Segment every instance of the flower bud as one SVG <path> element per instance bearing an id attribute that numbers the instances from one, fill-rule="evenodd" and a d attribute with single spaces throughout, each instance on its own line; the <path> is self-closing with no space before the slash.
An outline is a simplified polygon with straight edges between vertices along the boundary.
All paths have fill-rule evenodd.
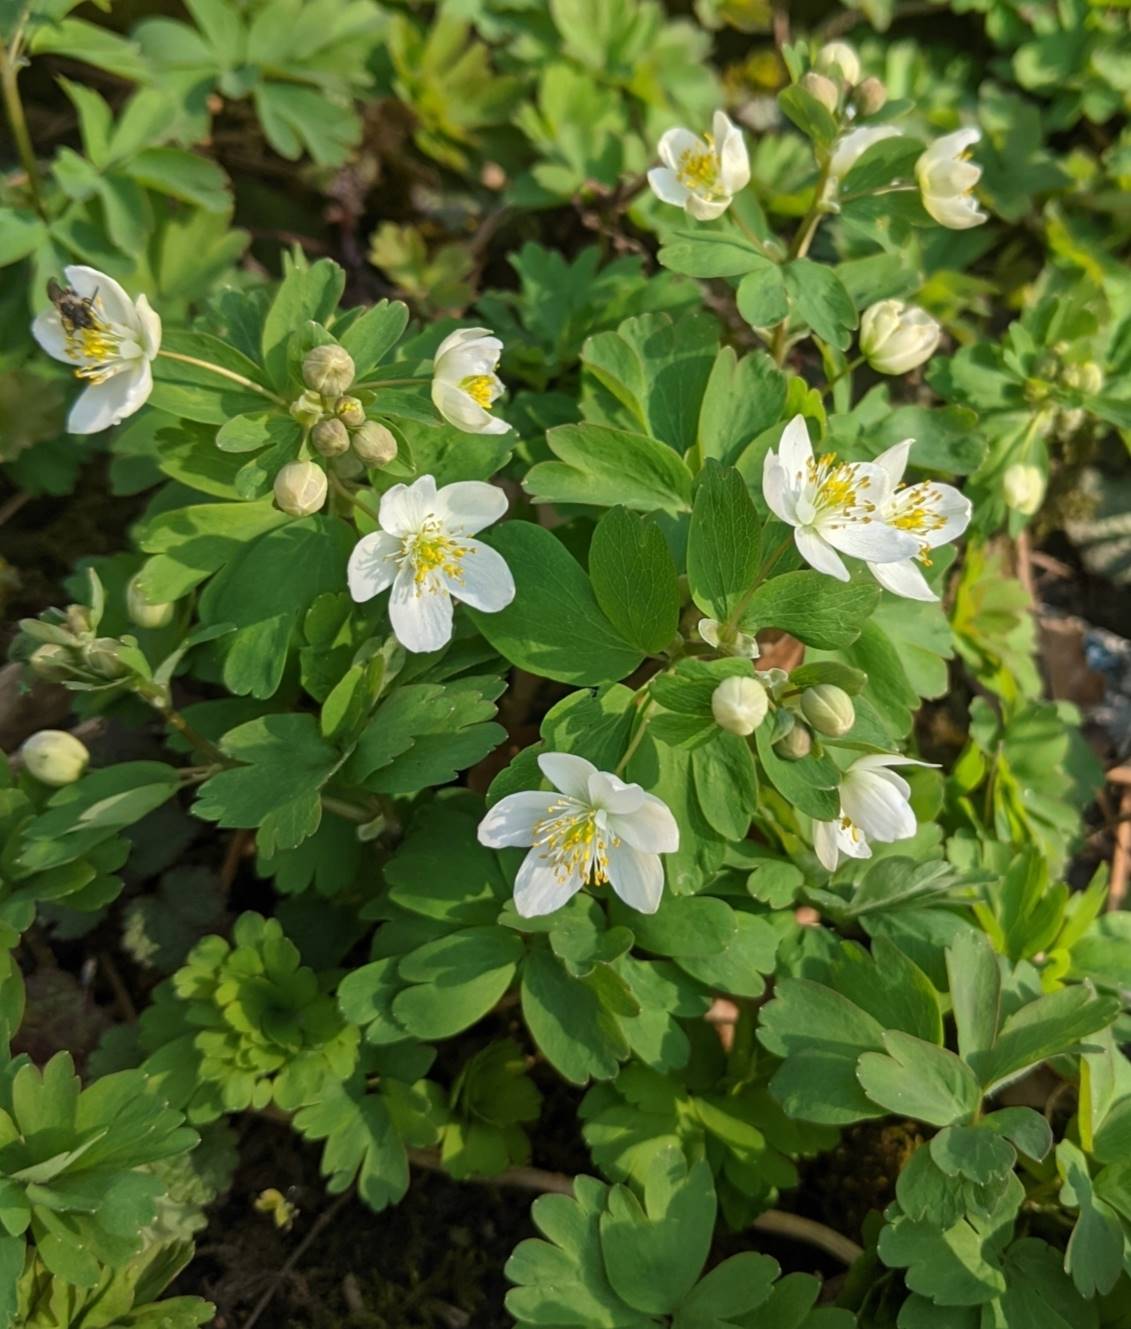
<path id="1" fill-rule="evenodd" d="M 849 86 L 857 84 L 862 71 L 859 58 L 854 48 L 846 42 L 836 41 L 825 44 L 819 51 L 815 62 L 817 70 L 827 75 L 838 76 Z"/>
<path id="2" fill-rule="evenodd" d="M 350 429 L 358 428 L 364 424 L 366 419 L 364 407 L 358 398 L 351 396 L 340 396 L 334 406 L 334 412 L 338 419 Z"/>
<path id="3" fill-rule="evenodd" d="M 880 79 L 871 76 L 863 80 L 855 90 L 853 100 L 859 114 L 866 117 L 877 114 L 886 103 L 888 95 L 887 89 Z"/>
<path id="4" fill-rule="evenodd" d="M 765 688 L 755 678 L 736 676 L 726 678 L 714 689 L 711 701 L 712 714 L 719 727 L 729 733 L 745 737 L 753 733 L 763 721 L 767 713 L 769 702 Z"/>
<path id="5" fill-rule="evenodd" d="M 59 644 L 46 643 L 35 649 L 31 654 L 28 660 L 29 667 L 36 676 L 45 680 L 55 682 L 70 678 L 73 672 L 71 650 Z"/>
<path id="6" fill-rule="evenodd" d="M 1101 391 L 1104 381 L 1102 368 L 1092 360 L 1082 363 L 1069 365 L 1065 369 L 1062 376 L 1065 385 L 1089 395 L 1094 395 Z"/>
<path id="7" fill-rule="evenodd" d="M 840 687 L 830 684 L 819 684 L 803 690 L 800 703 L 802 713 L 813 729 L 828 737 L 840 737 L 849 732 L 855 724 L 856 717 L 853 703 L 849 695 Z"/>
<path id="8" fill-rule="evenodd" d="M 327 418 L 320 421 L 314 428 L 312 435 L 313 446 L 324 457 L 336 457 L 347 451 L 350 445 L 349 431 L 339 419 Z"/>
<path id="9" fill-rule="evenodd" d="M 882 374 L 901 375 L 923 364 L 937 348 L 941 333 L 940 325 L 923 310 L 890 298 L 871 305 L 862 316 L 859 337 L 860 349 L 870 367 Z"/>
<path id="10" fill-rule="evenodd" d="M 123 664 L 120 658 L 120 644 L 117 639 L 110 637 L 101 637 L 95 639 L 82 649 L 83 664 L 92 672 L 106 679 L 119 678 L 130 672 L 128 667 Z"/>
<path id="11" fill-rule="evenodd" d="M 717 620 L 705 617 L 698 620 L 697 631 L 701 639 L 715 649 L 721 654 L 750 659 L 759 658 L 760 650 L 755 635 L 742 632 L 725 626 Z"/>
<path id="12" fill-rule="evenodd" d="M 798 722 L 780 739 L 774 745 L 775 750 L 779 756 L 789 760 L 797 760 L 808 756 L 812 747 L 812 734 L 804 724 Z"/>
<path id="13" fill-rule="evenodd" d="M 839 103 L 839 93 L 836 85 L 824 74 L 811 70 L 804 74 L 800 81 L 800 87 L 830 112 L 835 112 Z"/>
<path id="14" fill-rule="evenodd" d="M 1003 477 L 1003 493 L 1007 506 L 1025 516 L 1032 516 L 1039 508 L 1044 496 L 1046 480 L 1042 469 L 1034 464 L 1022 463 L 1014 463 L 1007 468 Z"/>
<path id="15" fill-rule="evenodd" d="M 140 574 L 136 574 L 129 582 L 126 593 L 127 611 L 132 622 L 139 627 L 153 629 L 165 627 L 172 621 L 175 611 L 175 604 L 171 602 L 151 602 L 145 597 L 140 584 Z"/>
<path id="16" fill-rule="evenodd" d="M 292 417 L 305 428 L 313 428 L 325 414 L 321 397 L 318 393 L 309 390 L 304 392 L 290 404 L 289 411 Z"/>
<path id="17" fill-rule="evenodd" d="M 273 487 L 275 502 L 281 510 L 291 516 L 302 517 L 311 515 L 321 510 L 326 502 L 328 486 L 326 474 L 317 464 L 307 461 L 296 461 L 283 466 L 276 475 Z"/>
<path id="18" fill-rule="evenodd" d="M 341 347 L 332 343 L 313 347 L 306 355 L 302 363 L 302 378 L 307 387 L 325 396 L 336 397 L 347 390 L 354 381 L 356 371 L 353 358 Z"/>
<path id="19" fill-rule="evenodd" d="M 93 613 L 88 606 L 76 604 L 68 605 L 65 615 L 67 629 L 76 636 L 81 637 L 94 631 Z"/>
<path id="20" fill-rule="evenodd" d="M 90 760 L 90 755 L 84 744 L 68 732 L 56 730 L 43 730 L 29 737 L 20 748 L 20 756 L 28 773 L 41 783 L 54 787 L 61 787 L 73 783 L 82 776 Z"/>
<path id="21" fill-rule="evenodd" d="M 398 449 L 397 440 L 393 434 L 386 426 L 374 421 L 367 421 L 352 434 L 352 446 L 355 453 L 365 465 L 374 467 L 386 465 L 396 457 Z"/>

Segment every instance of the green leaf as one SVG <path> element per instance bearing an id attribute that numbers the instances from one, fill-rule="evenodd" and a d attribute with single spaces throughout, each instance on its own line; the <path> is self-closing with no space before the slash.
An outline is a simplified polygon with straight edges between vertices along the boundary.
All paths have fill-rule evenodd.
<path id="1" fill-rule="evenodd" d="M 862 1054 L 857 1067 L 857 1076 L 866 1093 L 876 1103 L 894 1113 L 909 1116 L 936 1126 L 944 1126 L 970 1117 L 978 1108 L 981 1097 L 976 1077 L 966 1064 L 952 1052 L 898 1031 L 891 1030 L 884 1033 L 885 1055 L 870 1053 Z"/>
<path id="2" fill-rule="evenodd" d="M 739 358 L 733 348 L 724 345 L 717 354 L 701 405 L 698 427 L 698 446 L 702 458 L 733 464 L 753 440 L 781 419 L 786 397 L 786 378 L 765 352 L 755 352 Z"/>
<path id="3" fill-rule="evenodd" d="M 285 393 L 298 385 L 290 382 L 288 352 L 292 335 L 303 330 L 307 322 L 326 323 L 336 308 L 344 286 L 345 275 L 343 269 L 328 259 L 321 259 L 311 265 L 289 261 L 284 279 L 277 291 L 265 318 L 261 336 L 261 354 L 270 384 Z"/>
<path id="4" fill-rule="evenodd" d="M 872 144 L 859 156 L 851 169 L 841 180 L 838 187 L 842 195 L 868 192 L 885 187 L 898 180 L 911 177 L 917 160 L 924 150 L 924 145 L 919 139 L 903 135 L 894 135 Z"/>
<path id="5" fill-rule="evenodd" d="M 768 1256 L 751 1251 L 745 1251 L 728 1258 L 709 1271 L 691 1290 L 678 1306 L 674 1329 L 704 1329 L 735 1316 L 740 1316 L 763 1305 L 770 1296 L 779 1270 L 777 1262 Z M 775 1325 L 777 1321 L 771 1319 L 761 1321 L 768 1325 Z"/>
<path id="6" fill-rule="evenodd" d="M 144 187 L 213 213 L 226 215 L 233 205 L 227 176 L 216 163 L 196 154 L 172 147 L 149 147 L 133 156 L 124 168 L 131 180 Z"/>
<path id="7" fill-rule="evenodd" d="M 843 583 L 814 571 L 788 572 L 768 580 L 755 591 L 743 615 L 742 628 L 752 632 L 769 626 L 785 631 L 811 646 L 827 649 L 842 648 L 856 640 L 879 599 L 879 587 L 871 582 Z"/>
<path id="8" fill-rule="evenodd" d="M 984 933 L 971 927 L 958 933 L 946 950 L 946 965 L 958 1036 L 959 1052 L 968 1063 L 974 1054 L 985 1051 L 993 1046 L 999 1026 L 1001 1006 L 1001 973 L 997 957 Z"/>
<path id="9" fill-rule="evenodd" d="M 408 307 L 401 301 L 382 300 L 369 308 L 358 318 L 352 321 L 339 340 L 341 345 L 353 358 L 358 381 L 383 362 L 403 334 L 408 322 Z"/>
<path id="10" fill-rule="evenodd" d="M 733 469 L 708 460 L 696 493 L 688 537 L 687 563 L 689 585 L 696 604 L 701 611 L 721 622 L 730 617 L 747 591 L 753 586 L 761 558 L 761 527 L 743 478 Z"/>
<path id="11" fill-rule="evenodd" d="M 708 278 L 737 276 L 775 266 L 739 234 L 708 230 L 705 226 L 700 229 L 672 231 L 659 250 L 659 261 L 668 269 L 693 277 Z"/>
<path id="12" fill-rule="evenodd" d="M 557 426 L 547 432 L 548 445 L 559 461 L 540 462 L 530 469 L 523 484 L 537 503 L 581 503 L 607 507 L 617 505 L 649 512 L 659 510 L 675 514 L 688 510 L 691 503 L 691 476 L 686 465 L 670 447 L 647 436 L 590 423 Z"/>
<path id="13" fill-rule="evenodd" d="M 489 615 L 468 610 L 480 633 L 510 662 L 533 673 L 562 682 L 590 686 L 622 679 L 638 666 L 644 653 L 624 640 L 601 611 L 585 572 L 560 541 L 545 529 L 528 522 L 511 521 L 483 536 L 507 561 L 516 582 L 516 599 L 504 610 Z"/>
<path id="14" fill-rule="evenodd" d="M 785 269 L 767 261 L 763 265 L 744 276 L 737 289 L 736 302 L 739 313 L 753 328 L 766 329 L 779 323 L 789 315 L 789 300 Z"/>
<path id="15" fill-rule="evenodd" d="M 710 956 L 718 953 L 736 933 L 735 914 L 725 901 L 709 897 L 679 896 L 665 894 L 656 913 L 643 915 L 625 906 L 618 900 L 610 902 L 611 917 L 617 922 L 631 928 L 641 949 L 665 956 Z"/>
<path id="16" fill-rule="evenodd" d="M 1065 1256 L 1065 1267 L 1081 1296 L 1091 1299 L 1098 1293 L 1104 1295 L 1112 1291 L 1123 1270 L 1124 1232 L 1118 1214 L 1097 1194 L 1090 1177 L 1085 1154 L 1068 1140 L 1061 1140 L 1056 1149 L 1057 1166 L 1064 1183 L 1059 1194 L 1061 1204 L 1077 1209 L 1078 1217 L 1069 1240 Z"/>
<path id="17" fill-rule="evenodd" d="M 260 535 L 287 523 L 289 519 L 269 501 L 253 503 L 218 503 L 200 504 L 159 514 L 141 528 L 139 542 L 142 549 L 154 556 L 141 569 L 139 584 L 146 598 L 156 603 L 178 599 L 202 581 L 228 564 Z"/>
<path id="18" fill-rule="evenodd" d="M 546 950 L 534 950 L 524 964 L 521 994 L 522 1014 L 529 1031 L 541 1051 L 565 1079 L 576 1084 L 584 1084 L 590 1079 L 611 1079 L 616 1075 L 620 1061 L 629 1055 L 629 1047 L 613 1015 L 607 1012 L 592 990 L 569 976 L 556 958 Z"/>
<path id="19" fill-rule="evenodd" d="M 676 566 L 661 531 L 655 523 L 617 507 L 609 511 L 596 526 L 589 548 L 589 575 L 598 605 L 624 640 L 648 654 L 657 654 L 674 639 L 678 627 L 679 597 Z"/>
<path id="20" fill-rule="evenodd" d="M 15 263 L 37 250 L 45 240 L 47 232 L 43 222 L 33 211 L 5 208 L 0 214 L 0 268 Z"/>
<path id="21" fill-rule="evenodd" d="M 778 102 L 782 111 L 804 135 L 812 140 L 817 147 L 826 148 L 831 144 L 837 133 L 837 122 L 828 108 L 797 83 L 787 87 L 778 94 Z"/>
<path id="22" fill-rule="evenodd" d="M 485 926 L 465 929 L 420 947 L 404 957 L 399 964 L 400 977 L 412 984 L 393 999 L 393 1015 L 410 1033 L 423 1040 L 448 1038 L 471 1026 L 493 1008 L 509 987 L 524 951 L 522 937 L 505 927 Z"/>
<path id="23" fill-rule="evenodd" d="M 850 346 L 858 318 L 856 309 L 850 294 L 831 268 L 808 259 L 794 259 L 784 269 L 785 284 L 795 311 L 820 339 L 842 350 Z"/>
<path id="24" fill-rule="evenodd" d="M 840 798 L 838 788 L 842 772 L 828 756 L 818 757 L 812 754 L 800 759 L 790 759 L 779 756 L 773 748 L 768 725 L 764 724 L 755 731 L 755 741 L 759 760 L 768 780 L 788 802 L 807 815 L 819 821 L 835 820 L 840 815 Z"/>
<path id="25" fill-rule="evenodd" d="M 768 919 L 738 910 L 734 912 L 735 932 L 718 951 L 708 954 L 675 956 L 678 967 L 711 989 L 739 997 L 759 998 L 765 990 L 765 977 L 773 973 L 780 936 Z"/>

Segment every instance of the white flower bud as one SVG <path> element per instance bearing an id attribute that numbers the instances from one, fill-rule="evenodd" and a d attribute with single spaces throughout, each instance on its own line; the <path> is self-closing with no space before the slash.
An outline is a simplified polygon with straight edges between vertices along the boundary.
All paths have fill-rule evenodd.
<path id="1" fill-rule="evenodd" d="M 335 397 L 346 391 L 354 381 L 356 371 L 353 359 L 342 347 L 330 344 L 313 347 L 305 356 L 302 365 L 302 378 L 307 387 L 325 396 Z"/>
<path id="2" fill-rule="evenodd" d="M 322 455 L 328 457 L 338 456 L 347 451 L 350 445 L 350 437 L 346 426 L 338 419 L 328 418 L 319 422 L 314 428 L 312 435 L 313 446 Z"/>
<path id="3" fill-rule="evenodd" d="M 281 510 L 291 516 L 302 517 L 311 515 L 321 510 L 326 501 L 328 484 L 325 472 L 315 462 L 291 462 L 282 467 L 276 475 L 273 487 L 275 502 Z"/>
<path id="4" fill-rule="evenodd" d="M 717 724 L 727 732 L 745 737 L 753 733 L 765 718 L 769 704 L 767 693 L 762 684 L 752 677 L 727 677 L 716 687 L 712 695 L 711 704 L 712 713 Z"/>
<path id="5" fill-rule="evenodd" d="M 780 739 L 774 745 L 775 751 L 782 757 L 789 760 L 797 760 L 808 756 L 812 748 L 812 734 L 804 724 L 798 722 Z"/>
<path id="6" fill-rule="evenodd" d="M 1066 367 L 1062 376 L 1065 385 L 1089 395 L 1094 395 L 1101 391 L 1104 381 L 1103 369 L 1092 360 L 1077 364 L 1072 364 Z"/>
<path id="7" fill-rule="evenodd" d="M 352 435 L 352 446 L 359 459 L 368 466 L 382 466 L 395 459 L 398 449 L 397 440 L 391 431 L 385 426 L 375 421 L 366 421 Z"/>
<path id="8" fill-rule="evenodd" d="M 1033 464 L 1025 463 L 1014 463 L 1007 468 L 1003 477 L 1003 493 L 1007 506 L 1025 516 L 1032 516 L 1040 507 L 1044 496 L 1046 485 L 1046 478 L 1041 468 Z"/>
<path id="9" fill-rule="evenodd" d="M 819 51 L 816 60 L 816 68 L 822 73 L 839 77 L 850 86 L 858 83 L 862 71 L 859 58 L 854 48 L 846 42 L 836 41 L 825 44 Z"/>
<path id="10" fill-rule="evenodd" d="M 923 310 L 890 298 L 871 305 L 862 316 L 859 337 L 860 349 L 870 367 L 880 373 L 891 375 L 901 375 L 923 364 L 937 348 L 941 334 L 940 325 Z"/>
<path id="11" fill-rule="evenodd" d="M 122 664 L 120 657 L 120 642 L 114 637 L 98 637 L 83 648 L 82 653 L 83 660 L 87 668 L 96 674 L 107 679 L 119 678 L 130 672 L 128 667 Z"/>
<path id="12" fill-rule="evenodd" d="M 863 116 L 871 116 L 881 110 L 886 103 L 888 95 L 886 87 L 880 79 L 871 76 L 863 80 L 855 90 L 853 99 L 858 112 Z"/>
<path id="13" fill-rule="evenodd" d="M 841 688 L 831 684 L 819 684 L 803 690 L 800 703 L 802 713 L 812 728 L 829 737 L 840 737 L 849 732 L 855 724 L 855 710 L 850 696 Z"/>
<path id="14" fill-rule="evenodd" d="M 165 627 L 173 620 L 176 605 L 172 602 L 161 602 L 155 603 L 148 600 L 140 587 L 140 572 L 130 580 L 126 591 L 127 611 L 131 621 L 139 627 L 153 629 Z"/>
<path id="15" fill-rule="evenodd" d="M 312 428 L 322 419 L 324 412 L 322 397 L 317 393 L 309 390 L 304 392 L 290 404 L 289 411 L 292 417 L 305 428 Z"/>
<path id="16" fill-rule="evenodd" d="M 823 74 L 810 70 L 800 79 L 800 87 L 830 112 L 835 112 L 839 103 L 839 94 L 836 84 Z"/>
<path id="17" fill-rule="evenodd" d="M 90 755 L 84 744 L 68 732 L 56 730 L 43 730 L 29 737 L 20 748 L 20 756 L 28 773 L 42 783 L 54 787 L 61 787 L 73 783 L 82 776 L 90 760 Z"/>
<path id="18" fill-rule="evenodd" d="M 366 419 L 364 407 L 358 398 L 351 396 L 340 396 L 334 405 L 334 412 L 338 419 L 350 429 L 358 428 L 364 424 Z"/>
<path id="19" fill-rule="evenodd" d="M 48 681 L 61 681 L 72 676 L 73 671 L 71 651 L 61 644 L 45 643 L 33 651 L 28 660 L 29 667 L 38 677 Z"/>

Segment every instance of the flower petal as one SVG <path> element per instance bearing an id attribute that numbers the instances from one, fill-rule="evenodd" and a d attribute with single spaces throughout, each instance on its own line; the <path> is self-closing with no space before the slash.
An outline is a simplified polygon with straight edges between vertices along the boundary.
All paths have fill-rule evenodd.
<path id="1" fill-rule="evenodd" d="M 611 814 L 633 814 L 643 805 L 646 796 L 644 790 L 637 784 L 624 782 L 614 774 L 596 770 L 588 779 L 587 798 L 591 806 L 602 809 Z"/>
<path id="2" fill-rule="evenodd" d="M 868 564 L 872 573 L 881 586 L 891 593 L 901 597 L 924 602 L 934 602 L 939 598 L 932 590 L 913 559 L 906 559 L 897 562 Z"/>
<path id="3" fill-rule="evenodd" d="M 610 846 L 607 855 L 608 862 L 607 871 L 611 887 L 625 903 L 642 914 L 654 914 L 659 907 L 663 893 L 664 875 L 662 863 L 657 854 L 641 852 L 624 844 Z"/>
<path id="4" fill-rule="evenodd" d="M 572 753 L 541 753 L 537 758 L 538 765 L 543 775 L 562 793 L 588 806 L 588 784 L 590 776 L 598 769 L 587 760 Z"/>
<path id="5" fill-rule="evenodd" d="M 146 296 L 142 294 L 137 299 L 135 308 L 142 349 L 148 358 L 153 359 L 158 353 L 162 338 L 162 323 L 159 315 L 152 308 Z"/>
<path id="6" fill-rule="evenodd" d="M 887 449 L 876 457 L 873 464 L 885 474 L 893 490 L 901 481 L 907 465 L 910 451 L 914 444 L 915 439 L 905 439 Z"/>
<path id="7" fill-rule="evenodd" d="M 733 201 L 729 195 L 722 198 L 707 199 L 692 192 L 688 197 L 685 204 L 685 208 L 688 214 L 698 220 L 714 220 L 723 214 Z"/>
<path id="8" fill-rule="evenodd" d="M 492 414 L 479 404 L 465 391 L 452 382 L 436 376 L 433 380 L 431 393 L 433 402 L 440 415 L 450 424 L 464 432 L 480 434 L 499 434 L 507 432 L 511 427 L 506 421 Z"/>
<path id="9" fill-rule="evenodd" d="M 391 625 L 398 641 L 409 651 L 418 653 L 439 650 L 450 640 L 452 632 L 453 608 L 451 598 L 445 588 L 432 588 L 427 582 L 418 588 L 411 568 L 405 565 L 397 573 L 390 596 L 388 610 Z"/>
<path id="10" fill-rule="evenodd" d="M 881 778 L 877 773 L 856 769 L 849 772 L 841 785 L 841 799 L 845 814 L 872 840 L 887 842 L 908 838 L 916 833 L 917 824 L 915 817 L 906 798 L 900 790 Z"/>
<path id="11" fill-rule="evenodd" d="M 645 793 L 643 802 L 637 810 L 627 814 L 610 813 L 608 817 L 609 828 L 627 844 L 636 849 L 651 853 L 670 853 L 678 851 L 680 840 L 679 825 L 668 806 L 659 798 L 651 794 Z"/>
<path id="12" fill-rule="evenodd" d="M 566 904 L 582 887 L 583 881 L 579 874 L 563 879 L 549 862 L 536 850 L 531 850 L 519 868 L 514 885 L 514 903 L 519 916 L 527 918 L 551 914 Z"/>
<path id="13" fill-rule="evenodd" d="M 106 320 L 128 329 L 138 330 L 140 326 L 134 302 L 121 285 L 111 277 L 100 271 L 84 265 L 71 265 L 64 268 L 64 274 L 68 284 L 80 298 L 94 300 L 96 308 Z"/>
<path id="14" fill-rule="evenodd" d="M 787 474 L 791 487 L 795 487 L 804 477 L 813 458 L 813 450 L 807 426 L 803 415 L 797 414 L 789 421 L 782 432 L 778 446 L 778 454 Z"/>
<path id="15" fill-rule="evenodd" d="M 516 592 L 514 580 L 508 565 L 499 553 L 485 544 L 476 540 L 466 540 L 465 544 L 468 551 L 460 563 L 458 575 L 441 574 L 447 589 L 454 598 L 482 612 L 489 613 L 499 612 L 514 600 Z"/>
<path id="16" fill-rule="evenodd" d="M 903 560 L 919 552 L 921 541 L 914 535 L 887 525 L 881 521 L 845 521 L 833 519 L 822 522 L 819 529 L 821 537 L 841 553 L 870 562 L 890 563 Z"/>
<path id="17" fill-rule="evenodd" d="M 364 603 L 392 585 L 398 570 L 395 558 L 401 552 L 402 540 L 386 531 L 376 531 L 361 538 L 354 547 L 347 564 L 347 581 L 351 597 L 355 602 Z"/>
<path id="18" fill-rule="evenodd" d="M 837 830 L 837 823 L 830 821 L 814 821 L 812 825 L 812 834 L 814 851 L 820 863 L 830 872 L 835 871 L 839 860 L 839 852 Z"/>
<path id="19" fill-rule="evenodd" d="M 95 434 L 138 411 L 152 392 L 152 376 L 148 360 L 133 362 L 130 367 L 86 388 L 74 403 L 68 418 L 68 431 L 73 434 Z"/>
<path id="20" fill-rule="evenodd" d="M 32 335 L 41 348 L 49 355 L 57 360 L 71 364 L 83 364 L 83 358 L 68 350 L 68 339 L 57 311 L 52 308 L 37 315 L 32 324 Z"/>
<path id="21" fill-rule="evenodd" d="M 472 535 L 499 520 L 507 512 L 508 502 L 505 492 L 497 486 L 479 481 L 464 481 L 446 485 L 437 492 L 433 510 L 451 534 Z"/>
<path id="22" fill-rule="evenodd" d="M 548 815 L 549 808 L 558 798 L 558 794 L 545 791 L 524 791 L 503 797 L 488 811 L 479 824 L 477 834 L 480 843 L 493 849 L 511 846 L 529 846 L 533 843 L 534 827 Z"/>
<path id="23" fill-rule="evenodd" d="M 764 457 L 762 484 L 764 498 L 769 508 L 781 521 L 794 526 L 798 524 L 796 513 L 795 492 L 790 483 L 790 477 L 780 458 L 771 451 Z"/>
<path id="24" fill-rule="evenodd" d="M 751 173 L 748 153 L 742 132 L 723 111 L 716 111 L 713 121 L 713 131 L 719 162 L 720 183 L 729 195 L 733 195 L 744 189 L 749 182 Z"/>
<path id="25" fill-rule="evenodd" d="M 674 171 L 667 167 L 656 167 L 649 170 L 647 174 L 648 183 L 656 197 L 664 203 L 682 207 L 689 196 L 689 191 L 679 180 Z"/>
<path id="26" fill-rule="evenodd" d="M 424 474 L 410 485 L 398 484 L 391 487 L 381 498 L 379 506 L 379 521 L 383 530 L 402 537 L 416 533 L 427 518 L 433 513 L 437 496 L 434 476 Z"/>
<path id="27" fill-rule="evenodd" d="M 814 531 L 807 527 L 797 527 L 794 531 L 794 540 L 799 553 L 812 568 L 842 581 L 850 581 L 850 575 L 846 567 L 835 551 Z"/>
<path id="28" fill-rule="evenodd" d="M 686 153 L 695 156 L 708 154 L 710 150 L 704 140 L 685 128 L 678 127 L 666 131 L 660 138 L 657 150 L 659 158 L 665 166 L 677 172 L 681 160 Z"/>

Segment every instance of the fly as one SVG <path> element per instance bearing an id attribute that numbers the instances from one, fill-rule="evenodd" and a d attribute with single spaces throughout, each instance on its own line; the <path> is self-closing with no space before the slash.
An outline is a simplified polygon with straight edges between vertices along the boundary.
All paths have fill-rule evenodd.
<path id="1" fill-rule="evenodd" d="M 65 329 L 69 332 L 97 327 L 99 322 L 94 306 L 97 291 L 90 297 L 82 297 L 71 288 L 61 284 L 53 278 L 49 278 L 47 284 L 47 294 L 58 313 Z"/>

